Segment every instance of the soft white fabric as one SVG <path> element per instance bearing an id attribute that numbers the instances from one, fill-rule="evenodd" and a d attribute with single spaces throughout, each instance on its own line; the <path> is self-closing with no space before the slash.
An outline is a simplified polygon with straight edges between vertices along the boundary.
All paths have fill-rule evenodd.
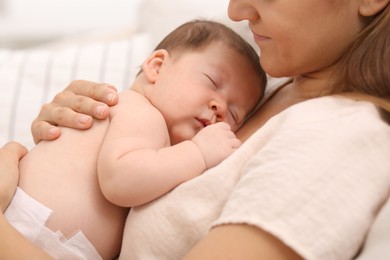
<path id="1" fill-rule="evenodd" d="M 60 232 L 55 232 L 47 228 L 45 224 L 52 212 L 52 210 L 43 205 L 31 197 L 18 187 L 13 199 L 4 214 L 5 218 L 21 233 L 36 245 L 44 250 L 56 259 L 61 259 L 65 260 L 70 259 L 74 260 L 81 259 L 97 260 L 102 259 L 91 243 L 88 240 L 80 230 L 67 240 Z"/>
<path id="2" fill-rule="evenodd" d="M 127 220 L 121 259 L 180 259 L 212 226 L 228 223 L 246 223 L 263 228 L 274 234 L 299 253 L 306 259 L 351 259 L 357 252 L 381 204 L 386 200 L 390 187 L 390 126 L 379 119 L 379 113 L 374 106 L 366 102 L 358 102 L 339 97 L 324 97 L 304 102 L 291 107 L 273 118 L 250 138 L 240 149 L 218 166 L 209 170 L 201 176 L 181 185 L 165 196 L 147 205 L 132 209 Z"/>
<path id="3" fill-rule="evenodd" d="M 119 40 L 95 42 L 91 43 L 75 43 L 58 48 L 19 50 L 0 50 L 0 82 L 1 87 L 0 104 L 0 145 L 11 140 L 15 140 L 30 148 L 34 145 L 30 131 L 32 120 L 37 116 L 42 104 L 51 100 L 55 94 L 63 90 L 72 80 L 79 79 L 100 82 L 109 82 L 121 90 L 129 87 L 138 72 L 143 61 L 152 50 L 148 35 L 143 33 L 138 33 Z"/>
<path id="4" fill-rule="evenodd" d="M 363 250 L 357 259 L 358 260 L 388 259 L 390 259 L 390 198 L 387 202 L 383 207 L 369 231 Z"/>

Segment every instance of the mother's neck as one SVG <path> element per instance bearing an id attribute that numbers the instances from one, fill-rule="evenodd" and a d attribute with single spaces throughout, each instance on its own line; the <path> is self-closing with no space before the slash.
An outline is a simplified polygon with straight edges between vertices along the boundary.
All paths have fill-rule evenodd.
<path id="1" fill-rule="evenodd" d="M 304 99 L 308 99 L 322 96 L 326 95 L 330 93 L 331 87 L 331 81 L 330 83 L 331 74 L 330 70 L 322 70 L 322 71 L 305 74 L 293 77 L 292 82 L 289 89 L 291 94 L 293 94 L 292 98 L 293 97 L 299 97 Z"/>
<path id="2" fill-rule="evenodd" d="M 306 100 L 326 95 L 329 91 L 330 86 L 328 77 L 322 77 L 314 75 L 306 76 L 298 76 L 293 78 L 285 84 L 283 84 L 274 91 L 264 103 L 238 131 L 236 136 L 242 141 L 244 141 L 252 135 L 255 131 L 261 127 L 271 118 L 289 107 Z"/>

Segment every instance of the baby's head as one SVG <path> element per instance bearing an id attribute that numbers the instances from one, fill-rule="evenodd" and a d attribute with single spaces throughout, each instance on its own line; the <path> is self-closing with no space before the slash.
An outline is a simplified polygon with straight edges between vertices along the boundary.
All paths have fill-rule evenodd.
<path id="1" fill-rule="evenodd" d="M 171 134 L 171 138 L 174 143 L 191 138 L 204 127 L 210 124 L 221 121 L 228 123 L 233 131 L 237 130 L 254 110 L 263 96 L 266 83 L 266 75 L 260 65 L 259 56 L 249 43 L 231 29 L 224 25 L 213 21 L 195 20 L 180 26 L 164 38 L 156 48 L 154 52 L 143 66 L 144 74 L 148 75 L 148 70 L 152 72 L 150 77 L 153 84 L 152 93 L 149 99 L 152 103 L 164 116 Z M 191 119 L 195 118 L 200 124 L 191 124 Z"/>
<path id="2" fill-rule="evenodd" d="M 199 50 L 208 46 L 212 43 L 218 42 L 230 47 L 231 51 L 236 52 L 246 58 L 258 75 L 260 82 L 259 86 L 262 90 L 262 97 L 267 83 L 267 78 L 266 74 L 260 65 L 259 55 L 258 54 L 249 43 L 238 34 L 230 28 L 221 23 L 209 20 L 192 20 L 178 27 L 170 33 L 156 46 L 155 50 L 164 49 L 168 51 L 172 57 L 187 51 L 194 51 Z"/>

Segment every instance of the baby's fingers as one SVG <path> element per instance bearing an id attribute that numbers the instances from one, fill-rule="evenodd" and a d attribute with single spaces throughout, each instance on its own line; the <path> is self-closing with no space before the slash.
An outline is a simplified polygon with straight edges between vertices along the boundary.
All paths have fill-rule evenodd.
<path id="1" fill-rule="evenodd" d="M 242 143 L 239 139 L 235 138 L 233 138 L 231 142 L 231 144 L 232 148 L 236 149 L 240 147 Z"/>

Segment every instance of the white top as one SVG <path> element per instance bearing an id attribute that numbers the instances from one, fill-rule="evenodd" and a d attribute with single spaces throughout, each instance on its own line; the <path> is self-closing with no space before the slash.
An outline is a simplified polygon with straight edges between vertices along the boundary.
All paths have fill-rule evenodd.
<path id="1" fill-rule="evenodd" d="M 180 259 L 212 226 L 228 223 L 246 223 L 260 227 L 275 235 L 307 259 L 349 259 L 354 256 L 362 243 L 365 235 L 379 208 L 386 201 L 390 188 L 390 126 L 381 120 L 377 109 L 369 102 L 355 101 L 340 97 L 323 97 L 296 104 L 271 119 L 231 156 L 219 165 L 200 176 L 181 185 L 166 195 L 145 206 L 132 209 L 127 220 L 121 259 Z"/>

